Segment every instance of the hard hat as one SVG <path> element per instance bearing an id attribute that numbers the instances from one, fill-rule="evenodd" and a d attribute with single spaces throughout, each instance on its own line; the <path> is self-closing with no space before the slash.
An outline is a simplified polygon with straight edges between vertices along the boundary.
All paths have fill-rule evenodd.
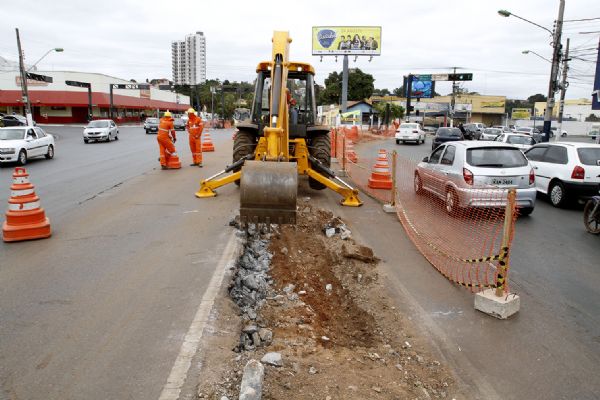
<path id="1" fill-rule="evenodd" d="M 195 113 L 195 110 L 193 108 L 189 108 L 187 111 L 188 115 L 190 113 Z"/>
<path id="2" fill-rule="evenodd" d="M 163 117 L 172 117 L 172 113 L 171 115 L 170 111 L 166 111 L 163 115 Z"/>

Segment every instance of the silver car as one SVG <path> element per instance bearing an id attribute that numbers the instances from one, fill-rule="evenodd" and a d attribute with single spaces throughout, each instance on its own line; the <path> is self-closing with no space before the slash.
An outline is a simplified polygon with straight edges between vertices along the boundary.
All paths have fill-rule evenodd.
<path id="1" fill-rule="evenodd" d="M 89 143 L 90 140 L 99 141 L 104 141 L 109 142 L 111 139 L 118 140 L 118 136 L 119 132 L 118 128 L 114 121 L 109 119 L 103 119 L 101 120 L 91 120 L 88 124 L 84 129 L 83 134 L 83 139 L 85 143 Z"/>
<path id="2" fill-rule="evenodd" d="M 443 144 L 436 148 L 429 157 L 425 157 L 418 165 L 414 173 L 414 189 L 417 194 L 428 192 L 445 201 L 446 211 L 452 215 L 457 214 L 460 209 L 469 207 L 484 208 L 505 207 L 508 188 L 516 188 L 517 194 L 516 202 L 522 216 L 533 213 L 536 199 L 535 174 L 531 164 L 519 149 L 509 144 L 492 142 L 468 141 L 458 141 Z"/>

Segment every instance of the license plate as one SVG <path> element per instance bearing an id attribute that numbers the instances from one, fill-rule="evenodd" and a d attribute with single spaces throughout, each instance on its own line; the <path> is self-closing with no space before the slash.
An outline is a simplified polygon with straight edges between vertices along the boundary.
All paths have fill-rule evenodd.
<path id="1" fill-rule="evenodd" d="M 491 182 L 493 185 L 503 185 L 501 186 L 508 185 L 513 185 L 514 182 L 513 179 L 509 178 L 493 178 L 492 177 Z"/>

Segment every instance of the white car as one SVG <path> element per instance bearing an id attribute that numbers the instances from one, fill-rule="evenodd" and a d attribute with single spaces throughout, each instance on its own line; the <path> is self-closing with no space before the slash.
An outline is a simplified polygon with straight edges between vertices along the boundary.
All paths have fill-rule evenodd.
<path id="1" fill-rule="evenodd" d="M 587 133 L 587 136 L 590 136 L 594 141 L 600 134 L 600 124 L 593 123 Z"/>
<path id="2" fill-rule="evenodd" d="M 41 128 L 32 126 L 15 126 L 11 127 L 0 128 L 0 163 L 17 162 L 21 165 L 25 165 L 29 158 L 44 156 L 48 159 L 54 158 L 55 142 L 53 136 L 44 132 Z"/>
<path id="3" fill-rule="evenodd" d="M 503 132 L 503 130 L 498 128 L 485 128 L 481 134 L 479 140 L 490 140 L 492 141 L 499 137 Z"/>
<path id="4" fill-rule="evenodd" d="M 89 143 L 90 140 L 101 141 L 105 141 L 109 142 L 111 139 L 118 140 L 118 136 L 119 132 L 118 128 L 114 121 L 107 119 L 102 120 L 96 120 L 90 121 L 84 129 L 83 134 L 83 139 L 85 143 Z"/>
<path id="5" fill-rule="evenodd" d="M 511 133 L 504 133 L 495 139 L 495 141 L 511 144 L 516 147 L 523 151 L 527 150 L 537 143 L 536 142 L 535 139 L 529 135 L 525 134 Z"/>
<path id="6" fill-rule="evenodd" d="M 500 208 L 506 205 L 508 189 L 515 188 L 517 193 L 516 201 L 522 215 L 529 215 L 534 210 L 536 198 L 534 169 L 522 152 L 510 145 L 487 141 L 455 141 L 444 143 L 439 146 L 419 163 L 414 173 L 414 189 L 417 194 L 428 192 L 444 201 L 447 214 L 457 214 L 460 209 L 469 207 L 482 208 Z"/>
<path id="7" fill-rule="evenodd" d="M 425 143 L 426 132 L 421 128 L 420 124 L 416 123 L 402 123 L 396 131 L 395 136 L 396 144 L 404 143 L 409 141 L 414 142 L 417 144 Z"/>
<path id="8" fill-rule="evenodd" d="M 600 183 L 600 144 L 580 143 L 556 142 L 558 143 L 539 143 L 524 153 L 534 167 L 536 178 L 536 187 L 537 191 L 548 195 L 552 205 L 558 207 L 566 205 L 570 199 L 585 198 L 597 195 Z"/>

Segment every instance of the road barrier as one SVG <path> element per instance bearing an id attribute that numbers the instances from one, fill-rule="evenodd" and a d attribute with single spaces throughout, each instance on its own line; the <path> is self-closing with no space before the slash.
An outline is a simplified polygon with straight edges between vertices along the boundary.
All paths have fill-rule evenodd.
<path id="1" fill-rule="evenodd" d="M 351 162 L 340 149 L 344 149 L 345 128 L 333 131 L 337 150 L 335 155 L 345 172 L 364 193 L 390 206 L 395 206 L 398 217 L 411 240 L 428 261 L 449 280 L 474 292 L 494 288 L 498 297 L 508 292 L 509 255 L 518 211 L 515 202 L 516 193 L 514 189 L 509 190 L 490 186 L 472 188 L 465 194 L 441 183 L 438 195 L 423 188 L 422 177 L 416 172 L 419 161 L 399 156 L 394 152 L 387 154 L 387 159 L 391 160 L 393 181 L 390 190 L 369 186 L 371 167 L 378 163 L 375 153 L 369 157 L 359 151 L 357 162 Z M 373 134 L 358 132 L 357 142 L 373 140 Z M 466 208 L 467 201 L 477 206 Z M 425 186 L 432 186 L 430 181 Z"/>
<path id="2" fill-rule="evenodd" d="M 201 144 L 202 152 L 214 152 L 215 148 L 213 143 L 209 132 L 207 130 L 202 137 L 202 142 Z"/>

